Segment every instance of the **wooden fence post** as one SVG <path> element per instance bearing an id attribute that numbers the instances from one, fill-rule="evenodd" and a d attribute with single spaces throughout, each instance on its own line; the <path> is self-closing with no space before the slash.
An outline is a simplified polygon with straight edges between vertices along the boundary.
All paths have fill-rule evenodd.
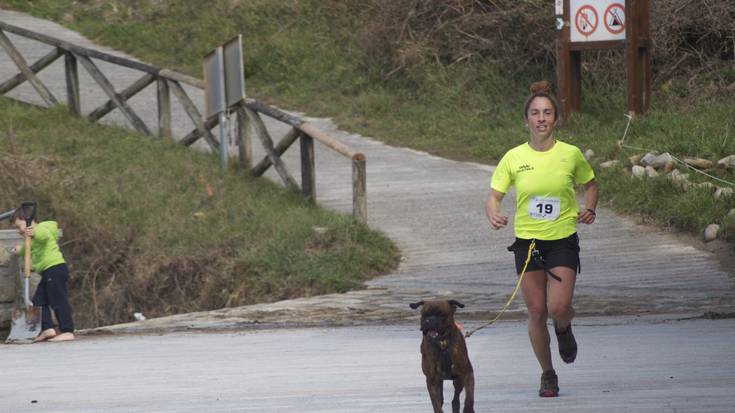
<path id="1" fill-rule="evenodd" d="M 252 129 L 251 122 L 241 103 L 237 108 L 236 114 L 238 127 L 237 129 L 238 137 L 237 142 L 238 146 L 239 162 L 240 167 L 247 170 L 252 168 Z"/>
<path id="2" fill-rule="evenodd" d="M 366 161 L 364 155 L 358 154 L 352 158 L 352 170 L 353 192 L 353 217 L 357 220 L 367 224 L 367 206 L 366 183 Z"/>
<path id="3" fill-rule="evenodd" d="M 300 138 L 301 159 L 302 191 L 306 199 L 312 203 L 316 203 L 315 161 L 314 144 L 313 138 L 307 134 L 301 133 Z"/>
<path id="4" fill-rule="evenodd" d="M 66 51 L 65 56 L 65 70 L 67 94 L 67 104 L 71 113 L 76 116 L 81 116 L 81 107 L 79 87 L 78 67 L 76 59 L 72 53 Z"/>
<path id="5" fill-rule="evenodd" d="M 48 106 L 55 106 L 58 102 L 49 89 L 43 84 L 29 67 L 23 57 L 3 31 L 0 29 L 0 46 L 5 50 L 8 55 L 28 81 L 33 87 Z"/>
<path id="6" fill-rule="evenodd" d="M 171 109 L 171 103 L 170 90 L 167 82 L 165 78 L 159 77 L 157 80 L 157 95 L 158 117 L 158 136 L 164 138 L 172 138 Z"/>

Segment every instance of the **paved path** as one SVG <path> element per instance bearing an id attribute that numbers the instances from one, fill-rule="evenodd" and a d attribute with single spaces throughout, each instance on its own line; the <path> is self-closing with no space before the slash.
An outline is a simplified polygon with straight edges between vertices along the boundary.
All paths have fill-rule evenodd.
<path id="1" fill-rule="evenodd" d="M 416 327 L 366 327 L 276 330 L 215 334 L 178 333 L 161 336 L 86 337 L 74 343 L 15 346 L 0 346 L 4 380 L 0 381 L 0 412 L 108 412 L 112 413 L 155 412 L 359 412 L 363 413 L 428 412 L 431 408 L 420 369 L 419 336 Z M 556 365 L 560 380 L 560 398 L 543 400 L 536 395 L 540 375 L 528 345 L 524 325 L 508 321 L 472 336 L 467 345 L 476 373 L 476 412 L 694 412 L 721 413 L 734 411 L 735 360 L 731 343 L 735 342 L 735 320 L 638 323 L 619 318 L 600 320 L 584 320 L 575 330 L 580 340 L 580 355 L 573 365 Z M 451 400 L 451 384 L 445 383 L 445 398 Z"/>

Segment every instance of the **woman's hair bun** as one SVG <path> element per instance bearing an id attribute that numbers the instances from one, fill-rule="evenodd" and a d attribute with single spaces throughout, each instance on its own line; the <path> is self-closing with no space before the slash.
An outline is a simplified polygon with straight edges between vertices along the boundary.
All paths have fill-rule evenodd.
<path id="1" fill-rule="evenodd" d="M 533 94 L 541 93 L 546 94 L 551 94 L 551 86 L 549 82 L 545 80 L 535 82 L 531 85 L 529 89 L 532 95 Z"/>

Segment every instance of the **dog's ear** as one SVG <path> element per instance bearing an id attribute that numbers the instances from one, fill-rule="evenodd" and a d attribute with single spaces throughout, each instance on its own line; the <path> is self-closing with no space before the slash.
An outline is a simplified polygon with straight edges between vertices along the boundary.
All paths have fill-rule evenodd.
<path id="1" fill-rule="evenodd" d="M 448 300 L 449 304 L 455 307 L 463 308 L 466 306 L 460 302 L 459 302 L 456 300 Z"/>
<path id="2" fill-rule="evenodd" d="M 424 304 L 424 302 L 422 299 L 421 301 L 417 301 L 419 302 L 409 304 L 410 308 L 415 309 L 416 309 Z"/>

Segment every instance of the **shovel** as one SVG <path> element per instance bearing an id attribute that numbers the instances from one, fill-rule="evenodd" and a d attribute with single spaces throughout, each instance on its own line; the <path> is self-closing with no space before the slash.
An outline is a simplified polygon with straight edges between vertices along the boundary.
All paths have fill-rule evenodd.
<path id="1" fill-rule="evenodd" d="M 12 323 L 10 332 L 6 340 L 6 344 L 19 344 L 32 343 L 34 339 L 38 336 L 41 330 L 41 309 L 34 306 L 29 297 L 29 287 L 31 264 L 31 240 L 30 236 L 25 236 L 25 250 L 23 270 L 22 273 L 19 266 L 19 274 L 23 280 L 24 285 L 23 292 L 23 296 L 24 302 L 19 307 L 17 304 L 12 313 Z M 35 203 L 29 202 L 24 202 L 21 207 L 27 226 L 30 226 L 35 216 L 36 207 Z"/>

